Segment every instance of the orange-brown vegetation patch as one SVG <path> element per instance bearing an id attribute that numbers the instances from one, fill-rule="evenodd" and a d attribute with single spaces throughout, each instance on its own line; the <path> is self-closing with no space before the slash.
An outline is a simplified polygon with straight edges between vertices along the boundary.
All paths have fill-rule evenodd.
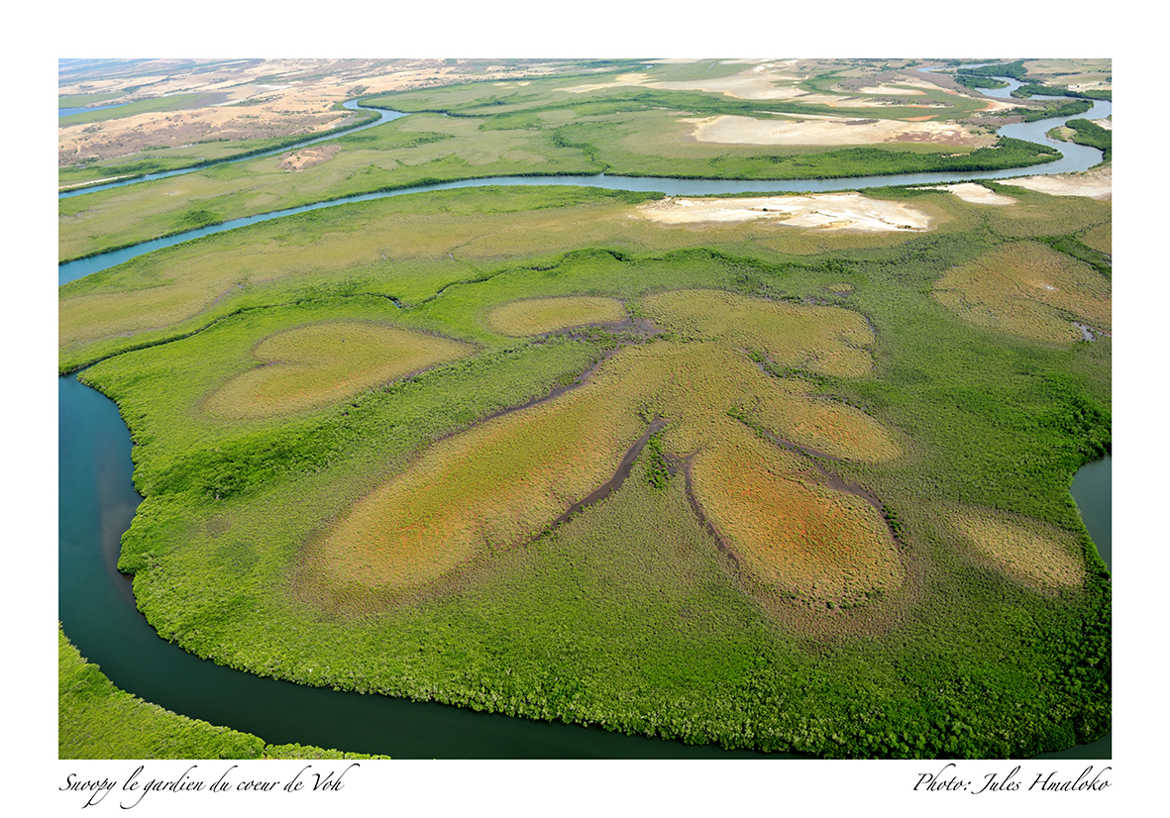
<path id="1" fill-rule="evenodd" d="M 627 452 L 656 416 L 663 420 L 662 447 L 676 458 L 693 458 L 696 503 L 737 552 L 741 549 L 752 577 L 801 600 L 857 602 L 875 590 L 897 586 L 901 576 L 890 536 L 873 507 L 862 498 L 834 488 L 806 461 L 763 439 L 728 412 L 748 405 L 799 441 L 813 441 L 845 455 L 874 460 L 896 455 L 896 444 L 876 422 L 855 410 L 803 395 L 795 385 L 771 377 L 734 346 L 725 328 L 703 338 L 702 326 L 690 325 L 692 338 L 622 347 L 577 387 L 521 409 L 499 415 L 432 445 L 357 503 L 307 549 L 305 582 L 334 589 L 329 594 L 385 600 L 428 584 L 461 567 L 530 540 L 611 479 Z M 840 314 L 849 311 L 751 300 L 734 304 L 741 316 L 764 312 L 746 331 L 768 330 L 783 338 L 802 337 L 817 320 L 834 325 L 811 342 L 833 349 L 865 335 Z M 706 299 L 718 311 L 721 305 L 709 291 L 689 291 L 673 302 L 665 294 L 655 297 L 655 315 L 670 322 L 676 306 Z M 784 521 L 753 530 L 748 523 L 764 511 Z M 755 489 L 745 494 L 731 467 L 750 477 Z M 779 347 L 777 352 L 800 360 L 805 346 Z M 840 350 L 827 349 L 823 359 L 837 361 Z"/>
<path id="2" fill-rule="evenodd" d="M 745 431 L 720 446 L 701 450 L 692 463 L 694 494 L 718 532 L 753 576 L 802 602 L 823 606 L 863 603 L 876 593 L 888 592 L 900 586 L 905 576 L 893 541 L 879 513 L 861 497 L 832 489 L 799 457 L 776 449 Z"/>
<path id="3" fill-rule="evenodd" d="M 1071 342 L 1083 337 L 1074 322 L 1078 320 L 1107 331 L 1111 326 L 1111 299 L 1109 282 L 1088 266 L 1045 245 L 1032 242 L 1017 242 L 999 247 L 970 262 L 951 269 L 935 283 L 933 294 L 936 299 L 970 323 L 1037 340 L 1056 342 Z"/>
<path id="4" fill-rule="evenodd" d="M 639 437 L 645 424 L 622 402 L 608 400 L 598 385 L 590 385 L 564 395 L 558 400 L 501 416 L 438 443 L 421 454 L 407 469 L 357 503 L 322 542 L 323 568 L 334 582 L 393 592 L 423 585 L 476 556 L 515 546 L 553 522 L 564 511 L 607 480 L 616 469 L 625 450 Z"/>
<path id="5" fill-rule="evenodd" d="M 1102 224 L 1098 225 L 1085 232 L 1080 238 L 1087 245 L 1103 253 L 1112 254 L 1111 222 Z"/>
<path id="6" fill-rule="evenodd" d="M 877 421 L 861 410 L 843 403 L 807 395 L 807 386 L 798 379 L 778 380 L 776 392 L 753 406 L 743 408 L 748 416 L 779 437 L 835 457 L 872 462 L 888 461 L 901 455 L 901 448 L 891 434 Z"/>
<path id="7" fill-rule="evenodd" d="M 268 417 L 322 406 L 369 388 L 437 364 L 468 355 L 474 350 L 470 345 L 448 339 L 371 322 L 349 321 L 330 321 L 287 330 L 268 337 L 254 347 L 253 355 L 261 364 L 234 377 L 207 398 L 203 407 L 209 414 L 223 418 L 244 419 Z"/>

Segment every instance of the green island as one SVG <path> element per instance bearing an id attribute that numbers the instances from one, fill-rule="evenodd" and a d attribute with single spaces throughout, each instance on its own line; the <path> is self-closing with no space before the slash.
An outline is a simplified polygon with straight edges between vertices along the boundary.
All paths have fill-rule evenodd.
<path id="1" fill-rule="evenodd" d="M 117 569 L 133 577 L 134 602 L 160 637 L 217 664 L 263 677 L 724 748 L 848 758 L 1024 757 L 1094 741 L 1111 730 L 1111 580 L 1068 491 L 1074 472 L 1111 448 L 1111 198 L 1076 188 L 1097 180 L 1109 165 L 1082 174 L 834 192 L 677 195 L 563 185 L 476 186 L 340 204 L 217 233 L 138 256 L 60 286 L 59 368 L 115 401 L 133 440 L 134 485 L 143 499 L 122 539 Z M 760 73 L 733 62 L 566 66 L 563 74 L 481 78 L 362 97 L 364 104 L 410 115 L 318 146 L 300 171 L 285 156 L 259 157 L 60 200 L 62 261 L 229 219 L 388 188 L 499 175 L 595 173 L 743 179 L 796 179 L 1023 167 L 1056 159 L 1049 147 L 995 135 L 999 120 L 979 93 L 996 76 L 1031 77 L 1022 59 L 930 85 L 912 63 L 789 61 Z M 60 634 L 62 757 L 332 757 L 339 752 L 279 744 L 168 712 L 118 690 Z M 1074 141 L 1110 152 L 1108 129 L 1073 118 Z M 125 732 L 94 729 L 116 718 Z M 870 141 L 848 145 L 843 128 Z"/>

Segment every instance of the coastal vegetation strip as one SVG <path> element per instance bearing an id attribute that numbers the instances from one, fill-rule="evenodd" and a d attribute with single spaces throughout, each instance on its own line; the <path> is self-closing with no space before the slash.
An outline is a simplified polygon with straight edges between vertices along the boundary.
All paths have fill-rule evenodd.
<path id="1" fill-rule="evenodd" d="M 58 755 L 63 759 L 157 758 L 228 759 L 272 758 L 370 758 L 367 756 L 295 744 L 269 744 L 259 737 L 177 714 L 118 689 L 101 671 L 100 667 L 87 661 L 58 628 Z"/>

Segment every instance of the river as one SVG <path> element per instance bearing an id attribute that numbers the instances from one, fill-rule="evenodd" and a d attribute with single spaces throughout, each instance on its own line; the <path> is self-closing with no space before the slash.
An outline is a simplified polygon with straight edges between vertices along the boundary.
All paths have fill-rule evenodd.
<path id="1" fill-rule="evenodd" d="M 1111 115 L 1111 102 L 1097 100 L 1090 111 L 1079 115 L 1005 125 L 998 129 L 998 134 L 1050 145 L 1063 153 L 1060 159 L 1040 165 L 989 171 L 933 172 L 824 179 L 771 181 L 763 180 L 684 179 L 671 177 L 637 177 L 616 175 L 500 176 L 417 185 L 354 195 L 230 220 L 59 264 L 59 285 L 122 263 L 142 254 L 198 238 L 300 213 L 352 203 L 431 191 L 496 185 L 509 186 L 574 185 L 619 190 L 661 192 L 670 195 L 696 196 L 754 192 L 826 192 L 898 185 L 941 184 L 973 179 L 1003 179 L 1018 176 L 1058 173 L 1086 170 L 1102 160 L 1102 152 L 1096 148 L 1052 140 L 1046 136 L 1048 131 L 1072 118 L 1102 118 Z M 104 188 L 120 186 L 190 171 L 184 170 L 108 184 Z M 387 121 L 405 116 L 400 112 L 384 112 Z M 376 122 L 362 127 L 372 127 L 382 122 Z M 336 138 L 336 135 L 310 141 Z"/>
<path id="2" fill-rule="evenodd" d="M 599 729 L 487 714 L 435 703 L 334 691 L 263 678 L 205 661 L 160 638 L 136 607 L 129 580 L 115 569 L 121 538 L 142 499 L 132 485 L 131 437 L 114 403 L 72 376 L 59 379 L 59 616 L 66 633 L 85 657 L 97 663 L 118 687 L 175 712 L 256 734 L 271 743 L 299 743 L 407 758 L 697 758 L 760 757 L 756 754 L 611 733 Z M 613 189 L 658 191 L 681 195 L 758 191 L 848 190 L 879 185 L 918 184 L 1082 170 L 1100 161 L 1100 150 L 1050 141 L 1043 135 L 1065 118 L 1005 126 L 1000 133 L 1050 144 L 1075 156 L 1033 168 L 958 174 L 911 174 L 846 179 L 775 182 L 598 176 L 556 177 L 492 177 L 370 193 L 236 220 L 58 266 L 61 284 L 165 246 L 297 212 L 423 191 L 489 185 L 578 184 Z M 1111 561 L 1109 477 L 1112 462 L 1108 458 L 1079 471 L 1071 491 L 1106 563 Z M 1111 738 L 1051 755 L 1069 758 L 1111 757 Z M 1112 106 L 1099 102 L 1083 119 L 1107 116 Z M 386 111 L 383 119 L 361 127 L 373 127 L 403 114 Z"/>

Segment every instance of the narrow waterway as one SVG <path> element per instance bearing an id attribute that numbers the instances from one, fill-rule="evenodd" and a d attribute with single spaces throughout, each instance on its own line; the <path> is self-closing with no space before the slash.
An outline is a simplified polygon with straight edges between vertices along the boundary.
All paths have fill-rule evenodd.
<path id="1" fill-rule="evenodd" d="M 132 486 L 131 438 L 114 402 L 70 376 L 59 379 L 59 612 L 65 632 L 88 660 L 96 662 L 118 687 L 175 712 L 256 734 L 271 743 L 299 743 L 406 758 L 695 758 L 764 757 L 759 754 L 619 734 L 593 728 L 483 713 L 441 704 L 309 687 L 237 671 L 200 658 L 161 638 L 136 608 L 129 579 L 115 570 L 121 539 L 142 499 Z"/>
<path id="2" fill-rule="evenodd" d="M 827 192 L 900 185 L 939 184 L 975 179 L 1004 179 L 1020 176 L 1081 171 L 1100 163 L 1103 153 L 1095 148 L 1049 139 L 1047 132 L 1073 118 L 1102 118 L 1111 115 L 1111 102 L 1099 101 L 1085 114 L 1005 125 L 996 132 L 1002 135 L 1048 145 L 1063 153 L 1060 159 L 1039 165 L 990 171 L 938 172 L 851 177 L 838 179 L 766 180 L 688 179 L 670 177 L 636 177 L 615 175 L 499 176 L 417 185 L 350 196 L 243 217 L 59 264 L 59 285 L 122 263 L 143 254 L 194 239 L 304 212 L 396 196 L 468 187 L 569 185 L 693 196 L 756 192 Z M 402 112 L 384 111 L 385 119 L 363 127 L 372 127 L 403 116 Z M 105 187 L 115 187 L 144 180 L 108 183 Z M 150 178 L 161 178 L 187 171 L 172 171 Z M 336 138 L 332 136 L 309 141 L 304 144 Z"/>

